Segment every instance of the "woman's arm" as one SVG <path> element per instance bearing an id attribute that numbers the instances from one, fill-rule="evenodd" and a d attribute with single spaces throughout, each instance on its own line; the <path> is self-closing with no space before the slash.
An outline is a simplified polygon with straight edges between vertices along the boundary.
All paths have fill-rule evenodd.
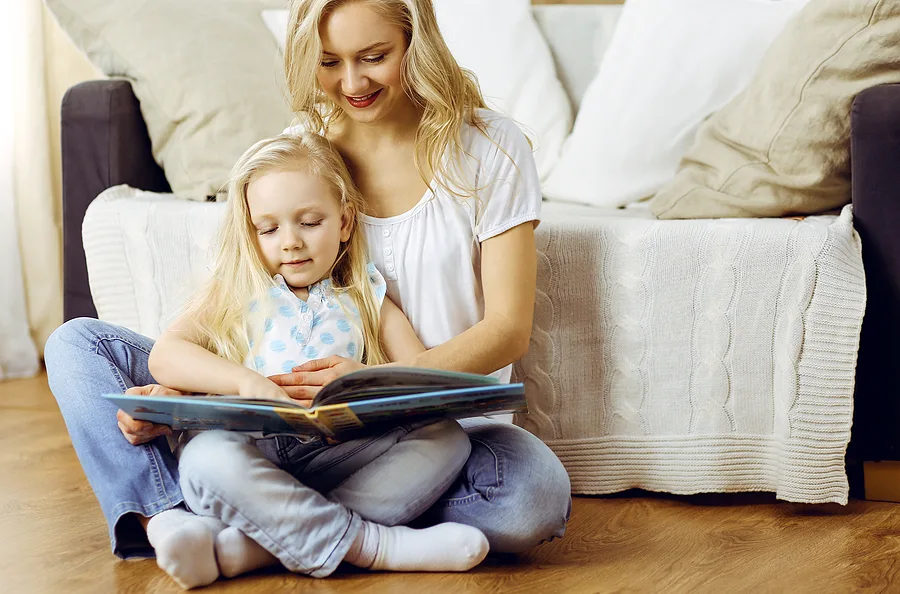
<path id="1" fill-rule="evenodd" d="M 527 351 L 532 328 L 536 281 L 536 253 L 533 222 L 526 222 L 483 242 L 481 274 L 485 305 L 484 318 L 463 333 L 427 351 L 399 360 L 398 364 L 484 374 L 492 373 L 520 359 Z"/>
<path id="2" fill-rule="evenodd" d="M 203 392 L 217 394 L 237 394 L 248 397 L 267 398 L 287 398 L 287 394 L 279 387 L 256 372 L 241 365 L 223 358 L 198 345 L 196 338 L 183 330 L 184 324 L 179 319 L 159 337 L 151 351 L 148 366 L 152 376 L 161 384 L 185 392 Z"/>
<path id="3" fill-rule="evenodd" d="M 485 304 L 485 314 L 482 320 L 461 334 L 434 348 L 391 357 L 397 365 L 424 367 L 483 374 L 489 374 L 518 360 L 527 352 L 532 327 L 536 281 L 536 254 L 533 222 L 527 222 L 482 242 L 482 281 Z M 325 385 L 343 375 L 364 367 L 361 363 L 337 356 L 307 362 L 291 372 L 270 377 L 293 398 L 312 398 Z M 398 310 L 408 325 L 405 315 Z"/>

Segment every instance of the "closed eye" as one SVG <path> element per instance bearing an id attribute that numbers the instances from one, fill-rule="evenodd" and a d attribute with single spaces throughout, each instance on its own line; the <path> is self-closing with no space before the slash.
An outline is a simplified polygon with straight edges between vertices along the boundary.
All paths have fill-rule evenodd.
<path id="1" fill-rule="evenodd" d="M 272 227 L 274 228 L 261 229 L 257 229 L 258 235 L 265 235 L 270 234 L 277 230 L 277 227 Z"/>
<path id="2" fill-rule="evenodd" d="M 324 61 L 320 62 L 320 66 L 324 68 L 331 68 L 335 67 L 338 63 L 338 61 L 333 60 L 331 61 Z"/>
<path id="3" fill-rule="evenodd" d="M 311 222 L 307 222 L 301 223 L 302 226 L 307 227 L 314 227 L 319 226 L 322 222 L 320 219 L 319 221 Z"/>
<path id="4" fill-rule="evenodd" d="M 362 61 L 372 64 L 376 64 L 380 63 L 385 59 L 385 55 L 379 55 L 377 56 L 369 56 L 362 59 Z"/>

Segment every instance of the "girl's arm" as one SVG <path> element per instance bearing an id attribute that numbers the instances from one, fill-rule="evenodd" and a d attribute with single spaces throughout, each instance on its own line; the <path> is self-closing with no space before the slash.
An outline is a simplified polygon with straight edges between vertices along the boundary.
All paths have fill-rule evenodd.
<path id="1" fill-rule="evenodd" d="M 536 281 L 536 253 L 533 222 L 526 222 L 483 242 L 481 274 L 485 304 L 484 318 L 463 333 L 429 350 L 399 359 L 397 364 L 484 374 L 489 374 L 518 360 L 527 353 L 532 327 Z"/>
<path id="2" fill-rule="evenodd" d="M 198 392 L 218 394 L 236 394 L 247 397 L 268 398 L 287 398 L 287 394 L 279 387 L 258 373 L 239 364 L 220 357 L 197 344 L 197 340 L 186 331 L 182 330 L 185 326 L 180 318 L 164 332 L 156 342 L 151 351 L 148 366 L 152 376 L 161 384 L 185 392 Z"/>
<path id="3" fill-rule="evenodd" d="M 390 361 L 395 362 L 410 360 L 426 351 L 424 346 L 416 334 L 405 314 L 386 296 L 382 303 L 380 326 L 379 330 L 381 339 L 386 355 Z"/>

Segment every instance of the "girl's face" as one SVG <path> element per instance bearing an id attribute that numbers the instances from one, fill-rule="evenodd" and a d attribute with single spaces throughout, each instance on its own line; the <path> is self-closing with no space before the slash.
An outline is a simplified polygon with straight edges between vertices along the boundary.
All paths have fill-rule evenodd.
<path id="1" fill-rule="evenodd" d="M 320 24 L 319 33 L 323 46 L 323 52 L 317 74 L 318 83 L 327 96 L 353 120 L 362 123 L 372 123 L 396 118 L 399 114 L 413 109 L 413 104 L 403 90 L 401 83 L 401 65 L 407 46 L 405 34 L 401 28 L 388 22 L 365 2 L 350 2 L 340 6 L 324 18 Z"/>
<path id="2" fill-rule="evenodd" d="M 281 274 L 290 288 L 305 288 L 327 277 L 338 255 L 341 242 L 349 240 L 353 221 L 343 210 L 334 190 L 319 177 L 305 171 L 286 170 L 267 173 L 252 179 L 247 190 L 248 207 L 260 254 L 270 274 Z"/>

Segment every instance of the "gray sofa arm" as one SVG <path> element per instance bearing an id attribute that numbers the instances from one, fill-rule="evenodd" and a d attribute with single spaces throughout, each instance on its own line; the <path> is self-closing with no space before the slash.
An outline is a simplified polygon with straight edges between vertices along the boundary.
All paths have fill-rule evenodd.
<path id="1" fill-rule="evenodd" d="M 856 377 L 853 435 L 849 455 L 858 460 L 900 460 L 900 310 L 900 84 L 871 87 L 858 95 L 852 107 L 851 160 L 855 227 L 862 240 L 867 289 L 867 306 L 862 331 Z"/>
<path id="2" fill-rule="evenodd" d="M 90 293 L 81 230 L 84 214 L 91 201 L 104 190 L 115 185 L 126 184 L 149 191 L 169 192 L 169 186 L 162 171 L 152 157 L 150 141 L 140 109 L 129 82 L 124 80 L 96 80 L 78 84 L 67 91 L 61 104 L 61 127 L 63 206 L 63 247 L 64 320 L 84 316 L 97 317 Z"/>

